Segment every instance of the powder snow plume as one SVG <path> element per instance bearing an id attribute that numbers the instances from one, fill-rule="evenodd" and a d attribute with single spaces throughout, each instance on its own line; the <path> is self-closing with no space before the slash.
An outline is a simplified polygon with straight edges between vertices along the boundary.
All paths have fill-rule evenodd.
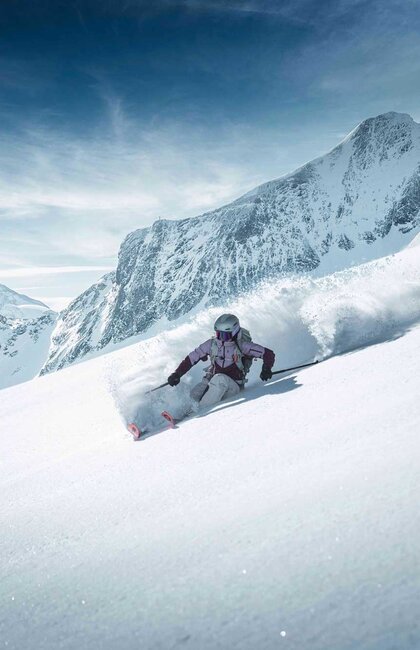
<path id="1" fill-rule="evenodd" d="M 259 289 L 228 304 L 202 311 L 190 321 L 147 340 L 142 341 L 112 356 L 114 360 L 108 366 L 108 379 L 118 408 L 126 420 L 135 419 L 140 411 L 142 422 L 147 426 L 155 426 L 161 422 L 160 413 L 166 407 L 176 415 L 182 413 L 189 402 L 189 387 L 200 379 L 206 364 L 198 363 L 175 390 L 168 387 L 150 394 L 145 394 L 147 390 L 162 383 L 190 351 L 212 335 L 214 321 L 221 312 L 232 312 L 238 315 L 242 324 L 250 330 L 254 341 L 273 349 L 276 354 L 276 369 L 296 365 L 317 359 L 321 360 L 359 348 L 399 337 L 420 319 L 420 247 L 412 246 L 397 254 L 373 262 L 317 279 L 302 277 L 279 280 L 261 285 Z M 262 362 L 255 361 L 249 377 L 249 386 L 257 382 Z"/>

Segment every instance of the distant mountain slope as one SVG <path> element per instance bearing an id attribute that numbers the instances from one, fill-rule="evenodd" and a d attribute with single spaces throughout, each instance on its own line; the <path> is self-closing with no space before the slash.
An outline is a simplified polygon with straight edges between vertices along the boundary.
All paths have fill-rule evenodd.
<path id="1" fill-rule="evenodd" d="M 116 273 L 107 274 L 73 301 L 67 309 L 60 313 L 53 335 L 51 346 L 42 373 L 58 369 L 81 358 L 86 354 L 96 349 L 103 349 L 102 339 L 109 322 L 113 317 L 114 306 L 117 288 Z"/>
<path id="2" fill-rule="evenodd" d="M 340 269 L 399 250 L 416 234 L 420 227 L 420 126 L 406 114 L 389 113 L 364 121 L 335 149 L 288 175 L 260 186 L 227 206 L 195 218 L 178 221 L 158 220 L 151 227 L 132 232 L 121 245 L 117 270 L 89 289 L 61 313 L 53 338 L 49 357 L 42 372 L 59 369 L 91 352 L 149 330 L 153 325 L 175 320 L 203 306 L 220 304 L 232 297 L 256 287 L 260 281 L 283 275 L 306 272 L 321 273 Z"/>
<path id="3" fill-rule="evenodd" d="M 41 316 L 50 310 L 48 306 L 38 300 L 33 299 L 25 295 L 15 291 L 0 283 L 0 315 L 1 315 L 7 318 L 13 318 L 32 319 Z"/>
<path id="4" fill-rule="evenodd" d="M 4 388 L 33 378 L 38 375 L 47 357 L 52 333 L 58 316 L 53 312 L 48 311 L 44 315 L 34 319 L 8 319 L 0 315 L 0 388 Z"/>
<path id="5" fill-rule="evenodd" d="M 14 291 L 4 285 L 0 284 L 0 388 L 10 386 L 33 378 L 38 375 L 47 357 L 50 344 L 51 335 L 57 319 L 57 314 L 48 308 L 44 303 Z"/>

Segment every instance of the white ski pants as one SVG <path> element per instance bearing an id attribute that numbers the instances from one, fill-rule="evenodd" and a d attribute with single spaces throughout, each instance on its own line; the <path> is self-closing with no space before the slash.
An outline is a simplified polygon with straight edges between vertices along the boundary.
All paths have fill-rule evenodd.
<path id="1" fill-rule="evenodd" d="M 204 394 L 200 401 L 200 406 L 208 407 L 218 403 L 219 402 L 224 399 L 233 397 L 240 392 L 240 386 L 231 378 L 227 375 L 221 373 L 217 373 L 209 380 L 208 389 Z"/>

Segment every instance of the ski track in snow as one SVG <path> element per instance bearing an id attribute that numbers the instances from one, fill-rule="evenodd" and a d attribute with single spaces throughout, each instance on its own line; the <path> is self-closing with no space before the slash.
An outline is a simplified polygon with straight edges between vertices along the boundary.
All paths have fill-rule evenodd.
<path id="1" fill-rule="evenodd" d="M 0 392 L 0 572 L 0 640 L 8 649 L 167 649 L 171 648 L 263 650 L 413 650 L 420 647 L 418 612 L 420 571 L 419 458 L 420 407 L 420 281 L 419 247 L 412 247 L 395 256 L 320 280 L 302 279 L 273 284 L 257 295 L 245 297 L 229 306 L 238 312 L 257 340 L 276 349 L 279 367 L 319 356 L 327 361 L 264 385 L 256 379 L 260 364 L 246 393 L 208 414 L 135 444 L 124 431 L 124 420 L 136 406 L 146 388 L 162 381 L 189 349 L 206 337 L 217 310 L 204 312 L 180 328 L 96 359 Z M 157 399 L 174 407 L 187 397 L 188 382 L 178 389 L 164 389 Z"/>

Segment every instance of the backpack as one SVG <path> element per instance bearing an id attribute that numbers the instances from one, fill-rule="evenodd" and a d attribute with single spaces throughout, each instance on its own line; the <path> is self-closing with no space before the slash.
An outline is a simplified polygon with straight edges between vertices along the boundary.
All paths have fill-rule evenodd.
<path id="1" fill-rule="evenodd" d="M 243 354 L 241 348 L 241 342 L 251 342 L 252 338 L 249 330 L 241 327 L 235 340 L 237 351 L 235 362 L 238 367 L 244 374 L 243 383 L 247 382 L 246 376 L 249 372 L 252 366 L 253 358 Z M 213 366 L 217 356 L 218 351 L 217 340 L 214 336 L 212 340 L 211 352 L 210 357 L 211 365 Z"/>

